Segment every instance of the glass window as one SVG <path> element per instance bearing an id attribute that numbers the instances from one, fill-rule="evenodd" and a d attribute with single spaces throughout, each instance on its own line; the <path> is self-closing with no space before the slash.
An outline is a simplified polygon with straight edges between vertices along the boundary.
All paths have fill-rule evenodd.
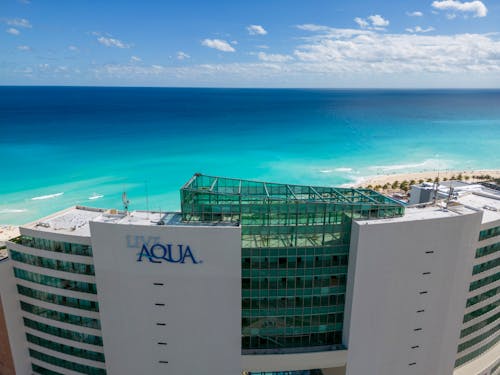
<path id="1" fill-rule="evenodd" d="M 12 241 L 21 245 L 29 247 L 36 248 L 44 250 L 64 253 L 69 254 L 87 256 L 92 256 L 92 250 L 91 246 L 87 245 L 71 243 L 56 241 L 33 237 L 27 236 L 21 236 L 12 240 Z"/>
<path id="2" fill-rule="evenodd" d="M 71 370 L 77 372 L 90 375 L 106 375 L 106 371 L 105 369 L 88 366 L 72 362 L 49 355 L 39 352 L 33 349 L 29 349 L 29 353 L 31 357 L 50 364 Z"/>
<path id="3" fill-rule="evenodd" d="M 102 346 L 103 345 L 101 337 L 82 333 L 74 331 L 68 330 L 38 322 L 27 318 L 23 318 L 24 324 L 27 327 L 43 332 L 56 336 L 75 341 L 98 346 Z"/>
<path id="4" fill-rule="evenodd" d="M 64 374 L 50 370 L 34 364 L 32 364 L 32 369 L 36 374 L 45 375 L 64 375 Z"/>
<path id="5" fill-rule="evenodd" d="M 46 318 L 65 323 L 96 329 L 101 329 L 99 320 L 61 312 L 37 306 L 21 301 L 21 309 L 26 312 Z"/>
<path id="6" fill-rule="evenodd" d="M 55 351 L 74 356 L 95 361 L 101 362 L 105 361 L 103 353 L 86 350 L 66 345 L 56 342 L 49 340 L 27 333 L 26 336 L 27 340 L 32 343 Z"/>
<path id="7" fill-rule="evenodd" d="M 71 280 L 64 279 L 27 271 L 25 270 L 14 267 L 14 273 L 17 278 L 48 286 L 64 289 L 80 292 L 86 293 L 97 294 L 97 292 L 95 284 Z"/>
<path id="8" fill-rule="evenodd" d="M 90 264 L 85 264 L 72 262 L 68 262 L 42 257 L 36 256 L 29 254 L 22 253 L 11 249 L 11 259 L 20 262 L 40 267 L 61 271 L 80 274 L 90 275 L 94 276 L 94 266 Z"/>
<path id="9" fill-rule="evenodd" d="M 28 297 L 55 304 L 60 305 L 82 309 L 92 311 L 99 311 L 98 302 L 57 295 L 55 294 L 44 292 L 30 288 L 21 285 L 17 285 L 18 293 Z"/>
<path id="10" fill-rule="evenodd" d="M 480 230 L 479 239 L 480 241 L 486 239 L 500 235 L 500 226 L 498 226 L 493 228 L 492 228 L 481 231 Z"/>

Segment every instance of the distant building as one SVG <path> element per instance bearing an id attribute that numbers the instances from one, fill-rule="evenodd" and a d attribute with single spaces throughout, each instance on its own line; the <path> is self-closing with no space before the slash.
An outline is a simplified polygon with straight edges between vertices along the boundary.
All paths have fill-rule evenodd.
<path id="1" fill-rule="evenodd" d="M 368 374 L 383 375 L 419 374 L 496 375 L 500 364 L 499 324 L 500 193 L 482 186 L 465 185 L 447 204 L 433 191 L 417 205 L 407 207 L 372 190 L 276 184 L 195 174 L 181 189 L 181 213 L 136 212 L 73 207 L 19 228 L 22 236 L 7 243 L 11 260 L 0 264 L 0 289 L 17 374 L 207 374 L 266 373 L 348 375 Z M 437 204 L 421 203 L 436 196 Z"/>

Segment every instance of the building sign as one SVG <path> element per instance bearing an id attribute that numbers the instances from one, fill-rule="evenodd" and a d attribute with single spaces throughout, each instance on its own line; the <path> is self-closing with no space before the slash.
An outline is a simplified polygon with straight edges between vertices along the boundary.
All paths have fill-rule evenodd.
<path id="1" fill-rule="evenodd" d="M 137 256 L 137 263 L 146 260 L 152 263 L 161 263 L 165 262 L 170 263 L 179 263 L 183 264 L 186 263 L 199 264 L 203 261 L 196 259 L 189 245 L 166 243 L 160 243 L 160 237 L 149 237 L 146 239 L 142 236 L 127 236 L 127 246 L 130 248 L 140 248 L 140 251 Z"/>

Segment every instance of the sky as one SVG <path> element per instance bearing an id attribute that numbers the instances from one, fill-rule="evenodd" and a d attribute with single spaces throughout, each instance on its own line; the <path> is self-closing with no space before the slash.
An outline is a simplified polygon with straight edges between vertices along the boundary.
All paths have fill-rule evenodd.
<path id="1" fill-rule="evenodd" d="M 166 86 L 183 87 L 291 87 L 326 88 L 500 88 L 500 1 L 418 0 L 392 1 L 366 0 L 347 1 L 329 0 L 255 0 L 251 1 L 189 0 L 178 1 L 74 0 L 0 0 L 0 85 Z"/>

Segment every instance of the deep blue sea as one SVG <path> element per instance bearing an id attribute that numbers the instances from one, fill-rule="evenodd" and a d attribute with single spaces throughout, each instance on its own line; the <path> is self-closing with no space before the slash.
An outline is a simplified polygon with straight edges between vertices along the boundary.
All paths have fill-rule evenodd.
<path id="1" fill-rule="evenodd" d="M 175 210 L 179 208 L 179 189 L 196 171 L 209 174 L 293 183 L 336 185 L 354 183 L 367 176 L 410 171 L 481 168 L 486 169 L 500 168 L 500 91 L 311 90 L 250 89 L 112 88 L 71 87 L 0 87 L 0 224 L 21 224 L 74 204 L 121 208 L 121 192 L 127 191 L 133 209 Z"/>

